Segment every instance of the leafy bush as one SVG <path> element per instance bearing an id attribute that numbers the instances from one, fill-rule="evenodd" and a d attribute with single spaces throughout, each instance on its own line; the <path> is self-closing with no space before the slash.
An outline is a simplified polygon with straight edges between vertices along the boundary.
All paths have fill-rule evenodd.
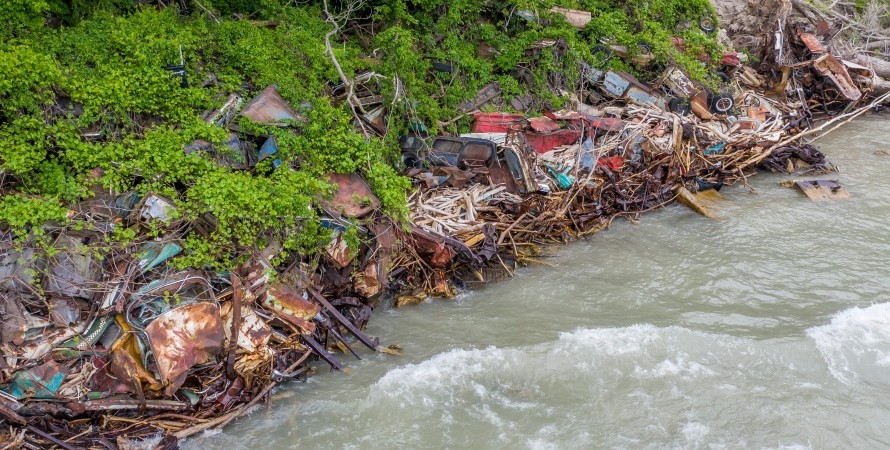
<path id="1" fill-rule="evenodd" d="M 325 51 L 324 35 L 331 29 L 319 2 L 203 0 L 222 21 L 217 24 L 198 9 L 187 13 L 176 8 L 140 7 L 135 0 L 66 1 L 60 0 L 8 0 L 0 4 L 0 12 L 10 26 L 0 31 L 0 166 L 5 186 L 17 194 L 4 196 L 0 205 L 0 226 L 24 229 L 64 218 L 63 202 L 74 203 L 90 196 L 97 184 L 115 192 L 155 192 L 172 198 L 188 220 L 212 220 L 218 226 L 207 235 L 191 231 L 182 238 L 187 250 L 180 265 L 228 267 L 243 259 L 249 248 L 277 241 L 289 252 L 314 253 L 329 241 L 330 234 L 318 221 L 316 205 L 332 191 L 325 174 L 362 172 L 392 217 L 406 218 L 409 181 L 397 173 L 399 134 L 422 124 L 434 132 L 464 132 L 469 122 L 457 108 L 489 83 L 498 81 L 506 98 L 534 93 L 537 109 L 562 107 L 565 100 L 553 88 L 578 86 L 578 62 L 589 58 L 591 48 L 607 37 L 636 51 L 636 42 L 649 41 L 660 63 L 678 63 L 699 79 L 707 79 L 709 70 L 698 59 L 703 50 L 715 57 L 720 51 L 713 37 L 688 24 L 712 12 L 706 0 L 648 0 L 633 3 L 616 0 L 569 0 L 559 4 L 593 12 L 593 22 L 581 33 L 549 10 L 553 0 L 371 0 L 355 16 L 374 23 L 334 37 L 333 51 L 348 78 L 365 69 L 378 73 L 387 113 L 388 134 L 382 138 L 366 138 L 356 132 L 353 116 L 346 105 L 333 104 L 326 92 L 341 80 Z M 238 121 L 240 128 L 257 136 L 275 135 L 283 165 L 275 170 L 268 159 L 251 170 L 238 171 L 219 166 L 206 152 L 186 154 L 183 149 L 199 138 L 222 150 L 229 131 L 204 123 L 201 115 L 222 105 L 230 93 L 240 93 L 246 100 L 271 83 L 306 119 L 285 129 Z M 182 54 L 189 83 L 184 89 L 165 67 L 179 64 Z M 529 46 L 547 39 L 560 41 L 560 47 L 529 51 Z M 132 231 L 116 231 L 110 238 L 124 244 L 133 238 Z M 452 63 L 453 72 L 433 72 L 434 61 Z M 685 39 L 686 52 L 679 52 L 670 42 L 673 35 Z M 622 66 L 644 74 L 647 69 Z"/>

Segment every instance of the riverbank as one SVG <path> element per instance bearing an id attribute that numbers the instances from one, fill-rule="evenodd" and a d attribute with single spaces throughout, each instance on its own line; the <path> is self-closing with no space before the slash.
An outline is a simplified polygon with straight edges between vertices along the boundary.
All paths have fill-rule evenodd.
<path id="1" fill-rule="evenodd" d="M 135 57 L 163 95 L 146 100 L 143 90 L 106 98 L 134 100 L 131 106 L 90 101 L 81 85 L 58 78 L 66 70 L 97 83 L 89 63 L 67 59 L 55 39 L 78 41 L 98 30 L 140 30 L 152 19 L 198 36 L 227 36 L 245 44 L 265 35 L 264 52 L 305 32 L 282 23 L 224 22 L 218 27 L 162 9 L 143 9 L 121 20 L 99 19 L 82 22 L 70 36 L 62 29 L 26 39 L 10 53 L 50 49 L 64 64 L 44 55 L 38 63 L 51 67 L 13 109 L 4 110 L 4 133 L 26 139 L 38 153 L 33 159 L 13 157 L 11 147 L 4 147 L 4 201 L 3 308 L 0 415 L 14 430 L 7 439 L 20 444 L 63 447 L 128 446 L 131 441 L 161 435 L 160 447 L 174 448 L 178 439 L 224 426 L 263 401 L 279 384 L 308 377 L 316 360 L 340 371 L 362 346 L 379 353 L 399 354 L 398 346 L 385 346 L 363 331 L 383 295 L 394 295 L 398 306 L 424 301 L 428 296 L 453 297 L 459 289 L 511 276 L 523 264 L 537 263 L 541 247 L 594 234 L 619 218 L 632 219 L 679 199 L 704 216 L 717 216 L 703 197 L 731 183 L 745 183 L 759 169 L 822 174 L 834 170 L 817 149 L 797 142 L 800 136 L 818 131 L 810 121 L 814 112 L 838 113 L 835 124 L 872 109 L 868 80 L 854 68 L 855 79 L 831 55 L 807 50 L 810 41 L 801 36 L 786 43 L 798 52 L 795 72 L 756 72 L 732 52 L 704 52 L 715 30 L 670 24 L 679 36 L 631 52 L 608 39 L 592 50 L 572 19 L 591 12 L 555 10 L 522 23 L 516 65 L 477 92 L 462 92 L 454 121 L 405 113 L 403 129 L 383 119 L 402 110 L 393 106 L 416 96 L 422 81 L 410 97 L 398 86 L 409 73 L 339 72 L 342 84 L 313 78 L 309 95 L 291 60 L 278 70 L 236 65 L 253 84 L 235 90 L 226 64 L 175 69 L 156 81 L 155 60 L 123 51 L 124 59 Z M 315 15 L 312 24 L 334 28 L 314 54 L 341 69 L 330 40 L 349 20 Z M 47 124 L 38 146 L 12 113 L 40 115 Z M 453 64 L 426 62 L 427 83 L 455 70 Z M 184 104 L 215 92 L 198 121 Z M 844 100 L 813 89 L 803 98 L 798 88 L 823 86 L 837 82 Z M 187 84 L 196 73 L 215 76 L 207 85 Z M 706 68 L 722 75 L 719 82 L 694 77 Z M 657 54 L 675 56 L 669 67 L 653 63 Z M 224 53 L 241 47 L 214 42 L 213 48 Z M 516 95 L 518 82 L 527 83 L 528 95 Z M 401 158 L 391 158 L 397 132 Z M 203 64 L 229 60 L 202 55 Z M 636 77 L 659 75 L 645 84 Z M 170 40 L 154 42 L 170 51 Z M 61 185 L 72 189 L 50 196 Z"/>

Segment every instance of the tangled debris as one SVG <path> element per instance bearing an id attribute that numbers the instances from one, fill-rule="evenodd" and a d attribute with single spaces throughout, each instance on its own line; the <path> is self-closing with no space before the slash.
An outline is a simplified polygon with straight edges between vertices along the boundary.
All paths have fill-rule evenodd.
<path id="1" fill-rule="evenodd" d="M 269 397 L 275 385 L 307 377 L 319 363 L 337 371 L 344 367 L 343 354 L 359 358 L 364 350 L 398 354 L 363 332 L 374 308 L 386 297 L 397 307 L 422 301 L 429 296 L 451 297 L 460 289 L 509 277 L 519 264 L 539 263 L 543 247 L 586 236 L 608 227 L 617 217 L 635 218 L 678 199 L 702 214 L 712 216 L 695 194 L 746 180 L 760 167 L 786 172 L 835 170 L 815 147 L 794 139 L 810 127 L 814 112 L 860 111 L 870 91 L 868 70 L 833 57 L 804 26 L 776 47 L 780 54 L 790 45 L 796 59 L 775 58 L 776 70 L 757 71 L 728 57 L 725 74 L 729 80 L 718 93 L 696 85 L 680 69 L 668 68 L 659 80 L 646 85 L 627 73 L 584 66 L 587 93 L 569 109 L 528 118 L 525 114 L 481 112 L 477 109 L 499 98 L 499 89 L 485 88 L 465 109 L 475 117 L 472 134 L 431 138 L 420 132 L 402 137 L 405 169 L 415 182 L 409 225 L 394 222 L 379 211 L 380 203 L 359 174 L 330 174 L 338 192 L 321 206 L 334 237 L 323 257 L 295 261 L 282 271 L 270 263 L 278 244 L 254 251 L 250 259 L 233 271 L 178 270 L 167 262 L 181 252 L 179 227 L 213 226 L 209 223 L 179 223 L 173 202 L 156 193 L 106 193 L 72 207 L 71 214 L 86 216 L 110 229 L 119 223 L 148 230 L 161 221 L 167 226 L 162 238 L 141 237 L 121 254 L 98 255 L 89 248 L 104 230 L 51 230 L 53 251 L 47 259 L 36 258 L 33 243 L 15 244 L 11 235 L 3 236 L 0 269 L 0 422 L 4 448 L 129 448 L 134 441 L 151 440 L 153 448 L 176 448 L 178 439 L 225 425 Z M 261 123 L 283 125 L 304 119 L 270 87 L 246 105 L 236 94 L 205 121 L 225 127 L 236 113 Z M 375 77 L 366 74 L 332 91 L 355 103 L 358 127 L 384 133 L 381 105 L 369 84 Z M 258 152 L 241 142 L 254 138 L 232 128 L 230 154 L 211 154 L 221 165 L 245 167 L 276 154 L 274 137 L 263 138 Z M 364 240 L 357 250 L 347 245 L 347 229 L 354 225 Z M 800 190 L 819 188 L 836 195 L 835 184 L 797 184 Z M 201 141 L 185 151 L 203 151 Z"/>

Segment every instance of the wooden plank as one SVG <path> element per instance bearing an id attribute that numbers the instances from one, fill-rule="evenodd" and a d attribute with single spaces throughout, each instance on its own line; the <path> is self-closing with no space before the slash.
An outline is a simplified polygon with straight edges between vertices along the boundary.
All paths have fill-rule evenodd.
<path id="1" fill-rule="evenodd" d="M 713 190 L 708 190 L 695 194 L 692 193 L 684 187 L 681 186 L 677 192 L 679 202 L 699 214 L 710 219 L 718 220 L 720 217 L 711 210 L 708 204 L 713 204 L 715 201 L 723 198 L 720 194 Z"/>
<path id="2" fill-rule="evenodd" d="M 796 180 L 793 185 L 811 200 L 816 201 L 842 200 L 850 198 L 850 193 L 835 180 Z"/>

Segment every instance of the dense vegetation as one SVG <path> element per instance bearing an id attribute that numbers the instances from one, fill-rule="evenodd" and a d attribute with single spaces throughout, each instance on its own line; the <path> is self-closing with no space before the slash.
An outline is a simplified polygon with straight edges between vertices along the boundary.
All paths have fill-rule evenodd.
<path id="1" fill-rule="evenodd" d="M 42 233 L 40 225 L 49 221 L 76 228 L 93 225 L 65 219 L 69 206 L 100 191 L 158 193 L 176 201 L 179 214 L 191 221 L 210 213 L 218 225 L 208 237 L 187 230 L 183 238 L 187 252 L 179 264 L 229 266 L 248 249 L 277 238 L 287 250 L 311 254 L 329 239 L 329 233 L 319 225 L 315 203 L 332 191 L 323 174 L 362 172 L 392 217 L 405 217 L 408 180 L 398 174 L 398 136 L 420 123 L 434 133 L 463 131 L 470 119 L 461 118 L 456 106 L 490 82 L 499 81 L 505 97 L 532 94 L 534 109 L 559 108 L 566 102 L 558 89 L 577 90 L 580 60 L 596 63 L 590 50 L 602 42 L 622 44 L 633 54 L 641 51 L 640 43 L 650 46 L 659 61 L 646 69 L 613 58 L 608 63 L 647 77 L 668 61 L 679 64 L 701 80 L 709 76 L 700 55 L 720 53 L 713 35 L 700 31 L 697 20 L 713 14 L 707 0 L 569 0 L 558 5 L 593 12 L 593 21 L 583 30 L 575 30 L 559 15 L 548 12 L 553 0 L 370 0 L 360 5 L 333 42 L 333 52 L 347 77 L 367 69 L 380 74 L 387 112 L 388 134 L 367 139 L 357 132 L 347 105 L 333 104 L 326 88 L 341 81 L 325 49 L 324 37 L 334 26 L 325 18 L 323 2 L 205 0 L 199 3 L 214 13 L 212 17 L 194 1 L 78 0 L 5 0 L 0 7 L 0 155 L 0 225 L 21 237 Z M 235 170 L 219 165 L 202 152 L 186 154 L 183 149 L 198 138 L 224 149 L 227 131 L 201 121 L 202 113 L 219 107 L 232 92 L 247 98 L 272 83 L 307 119 L 286 129 L 241 122 L 240 128 L 276 136 L 283 165 L 275 170 L 268 159 L 249 170 Z M 179 64 L 182 51 L 190 86 L 184 87 L 164 67 Z M 134 230 L 118 229 L 108 237 L 107 245 L 122 245 L 135 238 Z M 529 46 L 544 39 L 558 39 L 564 50 L 528 52 Z M 450 62 L 456 69 L 450 73 L 430 70 L 434 61 Z M 686 50 L 681 54 L 671 42 L 672 35 L 684 38 Z M 332 14 L 347 8 L 342 2 L 330 2 Z M 98 137 L 84 138 L 85 130 L 98 131 Z"/>

